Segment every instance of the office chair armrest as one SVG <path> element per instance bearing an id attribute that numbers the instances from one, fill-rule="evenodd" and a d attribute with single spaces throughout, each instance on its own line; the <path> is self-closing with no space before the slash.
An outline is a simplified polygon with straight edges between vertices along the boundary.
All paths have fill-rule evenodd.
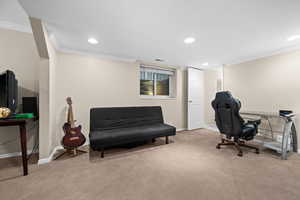
<path id="1" fill-rule="evenodd" d="M 248 120 L 246 124 L 245 125 L 249 124 L 254 126 L 255 127 L 255 131 L 257 134 L 258 130 L 258 126 L 262 123 L 261 122 L 260 118 L 259 120 Z"/>
<path id="2" fill-rule="evenodd" d="M 261 120 L 259 119 L 257 120 L 248 120 L 247 123 L 249 124 L 253 124 L 257 126 L 261 124 Z"/>

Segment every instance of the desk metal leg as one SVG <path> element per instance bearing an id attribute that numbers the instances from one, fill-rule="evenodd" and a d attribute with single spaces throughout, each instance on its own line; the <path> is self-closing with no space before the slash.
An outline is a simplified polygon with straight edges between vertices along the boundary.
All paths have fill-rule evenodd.
<path id="1" fill-rule="evenodd" d="M 294 121 L 293 121 L 291 129 L 292 140 L 293 144 L 292 142 L 293 146 L 293 150 L 294 152 L 298 152 L 298 143 L 297 134 L 295 126 Z"/>
<path id="2" fill-rule="evenodd" d="M 287 159 L 288 143 L 289 138 L 290 140 L 290 134 L 292 125 L 292 121 L 290 120 L 288 121 L 287 121 L 285 125 L 283 134 L 282 145 L 281 158 L 285 160 Z"/>
<path id="3" fill-rule="evenodd" d="M 22 154 L 23 168 L 23 174 L 24 176 L 28 175 L 28 170 L 27 153 L 27 146 L 26 129 L 25 124 L 19 126 L 20 128 L 21 147 Z"/>
<path id="4" fill-rule="evenodd" d="M 269 117 L 265 118 L 267 119 L 268 123 L 271 133 L 272 140 L 274 140 L 274 135 L 271 123 Z"/>

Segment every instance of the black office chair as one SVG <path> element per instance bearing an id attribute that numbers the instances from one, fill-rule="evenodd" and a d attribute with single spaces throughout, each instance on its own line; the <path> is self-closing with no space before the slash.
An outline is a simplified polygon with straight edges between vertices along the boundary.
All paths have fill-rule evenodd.
<path id="1" fill-rule="evenodd" d="M 250 148 L 255 150 L 256 153 L 259 154 L 259 150 L 257 147 L 246 145 L 245 142 L 253 139 L 257 133 L 259 123 L 260 125 L 260 120 L 256 120 L 245 122 L 241 116 L 239 115 L 239 111 L 241 107 L 240 101 L 232 97 L 231 93 L 227 91 L 223 92 L 218 92 L 215 98 L 212 102 L 212 106 L 215 111 L 215 120 L 220 133 L 226 135 L 226 140 L 222 136 L 221 143 L 217 144 L 216 148 L 219 149 L 224 145 L 233 145 L 237 148 L 238 152 L 238 156 L 243 156 L 243 152 L 241 146 Z"/>

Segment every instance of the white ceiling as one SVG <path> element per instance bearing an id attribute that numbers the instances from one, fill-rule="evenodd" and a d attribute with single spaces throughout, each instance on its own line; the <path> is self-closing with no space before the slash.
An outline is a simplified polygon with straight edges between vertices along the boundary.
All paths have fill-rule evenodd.
<path id="1" fill-rule="evenodd" d="M 150 62 L 158 58 L 164 59 L 169 64 L 183 66 L 201 67 L 202 63 L 208 62 L 210 66 L 232 63 L 258 56 L 271 54 L 272 52 L 293 47 L 299 46 L 299 40 L 287 42 L 287 38 L 293 35 L 300 34 L 300 0 L 170 0 L 48 0 L 20 0 L 22 5 L 30 16 L 40 18 L 46 23 L 49 30 L 55 37 L 60 48 L 94 54 L 108 55 L 125 59 L 136 59 Z M 186 37 L 196 37 L 196 42 L 187 46 L 183 41 Z M 92 45 L 86 42 L 89 37 L 94 37 L 99 40 L 99 45 Z"/>
<path id="2" fill-rule="evenodd" d="M 29 21 L 28 16 L 17 0 L 0 0 L 0 27 L 6 28 L 19 29 L 30 33 L 31 29 Z"/>

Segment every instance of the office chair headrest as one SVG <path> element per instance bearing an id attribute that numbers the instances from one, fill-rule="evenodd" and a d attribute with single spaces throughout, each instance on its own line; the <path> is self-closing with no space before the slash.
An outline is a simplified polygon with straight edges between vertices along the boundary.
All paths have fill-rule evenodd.
<path id="1" fill-rule="evenodd" d="M 217 109 L 219 107 L 227 106 L 230 105 L 234 107 L 238 108 L 239 111 L 241 104 L 239 100 L 234 98 L 229 91 L 224 91 L 216 93 L 216 95 L 215 99 L 212 103 L 212 107 L 213 105 L 214 109 Z"/>
<path id="2" fill-rule="evenodd" d="M 225 102 L 229 100 L 234 99 L 230 92 L 228 91 L 224 91 L 216 93 L 216 95 L 215 100 L 219 102 Z"/>

